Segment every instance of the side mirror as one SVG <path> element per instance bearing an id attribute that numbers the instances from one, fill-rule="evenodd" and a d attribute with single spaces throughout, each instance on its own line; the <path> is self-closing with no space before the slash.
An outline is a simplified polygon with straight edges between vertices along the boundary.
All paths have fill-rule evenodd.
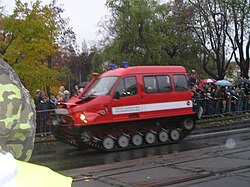
<path id="1" fill-rule="evenodd" d="M 120 93 L 117 91 L 115 92 L 113 97 L 116 99 L 119 99 L 120 97 Z"/>

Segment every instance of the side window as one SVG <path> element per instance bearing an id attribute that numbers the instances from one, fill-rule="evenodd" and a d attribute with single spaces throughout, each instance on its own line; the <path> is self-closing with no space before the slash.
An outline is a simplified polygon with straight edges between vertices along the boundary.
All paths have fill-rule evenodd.
<path id="1" fill-rule="evenodd" d="M 170 81 L 170 77 L 168 76 L 157 76 L 157 79 L 159 87 L 159 91 L 162 93 L 167 92 L 171 92 L 172 90 L 172 86 Z"/>
<path id="2" fill-rule="evenodd" d="M 125 90 L 125 86 L 124 79 L 122 79 L 117 86 L 115 90 L 115 92 L 119 92 L 119 95 L 122 97 Z"/>
<path id="3" fill-rule="evenodd" d="M 144 84 L 145 92 L 148 93 L 158 93 L 159 91 L 157 83 L 157 80 L 155 76 L 148 76 L 144 77 Z"/>
<path id="4" fill-rule="evenodd" d="M 179 92 L 188 90 L 188 86 L 186 76 L 184 75 L 174 75 L 173 77 L 175 89 L 178 93 L 179 90 Z"/>
<path id="5" fill-rule="evenodd" d="M 144 79 L 144 85 L 145 93 L 160 93 L 171 92 L 172 90 L 171 82 L 170 81 L 170 77 L 168 76 L 162 75 L 164 76 L 146 76 L 142 79 Z"/>
<path id="6" fill-rule="evenodd" d="M 117 86 L 115 90 L 116 93 L 118 91 L 121 97 L 132 96 L 132 95 L 136 95 L 138 91 L 136 77 L 127 77 L 123 79 L 122 79 Z"/>

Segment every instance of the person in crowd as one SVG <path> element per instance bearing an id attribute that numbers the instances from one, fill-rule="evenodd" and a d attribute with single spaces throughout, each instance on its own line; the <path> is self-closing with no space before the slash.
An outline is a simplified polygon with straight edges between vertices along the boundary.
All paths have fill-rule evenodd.
<path id="1" fill-rule="evenodd" d="M 78 96 L 80 92 L 80 89 L 78 85 L 79 84 L 75 84 L 73 88 L 72 90 L 71 88 L 71 91 L 70 96 L 73 97 L 77 97 Z"/>
<path id="2" fill-rule="evenodd" d="M 76 97 L 77 98 L 79 94 L 78 92 L 72 92 L 71 97 Z"/>
<path id="3" fill-rule="evenodd" d="M 211 92 L 210 93 L 212 98 L 213 98 L 212 106 L 213 110 L 212 108 L 212 113 L 213 115 L 216 114 L 216 110 L 217 100 L 215 99 L 216 97 L 215 96 L 217 92 L 216 93 L 216 88 L 214 85 L 211 89 Z"/>
<path id="4" fill-rule="evenodd" d="M 43 98 L 45 97 L 45 92 L 42 90 L 37 90 L 35 98 L 34 98 L 36 110 L 37 115 L 36 116 L 37 131 L 35 132 L 39 133 L 43 132 L 42 126 L 43 128 L 42 121 L 42 111 L 40 111 L 41 109 L 41 102 L 43 102 Z"/>
<path id="5" fill-rule="evenodd" d="M 247 81 L 244 85 L 244 94 L 243 109 L 244 111 L 248 111 L 249 109 L 249 101 L 250 89 L 249 84 Z"/>
<path id="6" fill-rule="evenodd" d="M 227 86 L 225 90 L 226 104 L 226 113 L 231 113 L 232 111 L 232 99 L 233 93 L 232 88 L 233 87 L 229 86 L 228 87 Z"/>
<path id="7" fill-rule="evenodd" d="M 58 94 L 57 93 L 56 98 L 58 102 L 59 105 L 61 101 L 62 103 L 63 101 L 63 97 Z"/>
<path id="8" fill-rule="evenodd" d="M 221 113 L 222 101 L 223 94 L 222 91 L 221 86 L 217 85 L 214 93 L 215 105 L 215 114 L 219 114 Z"/>
<path id="9" fill-rule="evenodd" d="M 58 101 L 56 97 L 52 92 L 50 95 L 50 98 L 48 104 L 48 108 L 51 109 L 55 109 L 58 104 Z"/>
<path id="10" fill-rule="evenodd" d="M 201 79 L 197 82 L 200 82 L 198 84 L 198 88 L 201 89 L 204 87 L 204 80 Z"/>
<path id="11" fill-rule="evenodd" d="M 41 100 L 39 104 L 39 108 L 38 106 L 39 110 L 48 110 L 49 109 L 48 106 L 48 97 L 46 96 L 44 96 Z"/>
<path id="12" fill-rule="evenodd" d="M 191 70 L 191 72 L 188 78 L 189 85 L 192 90 L 192 88 L 197 82 L 196 73 L 196 71 L 195 70 Z"/>
<path id="13" fill-rule="evenodd" d="M 237 105 L 238 97 L 235 90 L 235 87 L 232 87 L 231 92 L 232 93 L 231 100 L 231 104 L 232 108 L 231 106 L 231 111 L 235 112 L 236 110 L 237 112 Z"/>
<path id="14" fill-rule="evenodd" d="M 40 94 L 41 99 L 44 97 L 46 97 L 46 94 L 44 90 L 42 90 L 41 89 Z"/>
<path id="15" fill-rule="evenodd" d="M 246 104 L 245 108 L 247 111 L 250 110 L 250 87 L 249 83 L 246 83 L 245 85 L 245 89 L 246 101 L 245 106 Z"/>
<path id="16" fill-rule="evenodd" d="M 245 82 L 241 84 L 235 84 L 232 86 L 222 86 L 216 85 L 213 83 L 201 83 L 201 81 L 198 82 L 193 86 L 191 90 L 191 94 L 193 99 L 193 109 L 198 115 L 199 120 L 201 116 L 202 115 L 217 115 L 232 114 L 232 112 L 236 112 L 240 113 L 244 112 L 248 112 L 250 103 L 249 101 L 250 93 L 249 83 Z M 202 110 L 202 114 L 201 113 Z"/>
<path id="17" fill-rule="evenodd" d="M 77 84 L 74 86 L 73 93 L 78 93 L 76 94 L 80 93 L 80 92 L 79 88 L 80 89 L 78 85 Z"/>
<path id="18" fill-rule="evenodd" d="M 237 103 L 237 107 L 236 111 L 239 113 L 241 113 L 243 109 L 243 103 L 245 95 L 244 90 L 244 84 L 239 84 L 241 85 L 237 85 L 235 91 L 236 91 L 237 99 L 238 97 Z"/>
<path id="19" fill-rule="evenodd" d="M 65 88 L 64 86 L 60 86 L 58 93 L 59 96 L 63 98 L 64 98 L 64 94 Z"/>
<path id="20" fill-rule="evenodd" d="M 41 92 L 38 88 L 36 91 L 36 96 L 35 94 L 34 100 L 36 108 L 37 111 L 38 107 L 38 106 L 41 100 Z"/>
<path id="21" fill-rule="evenodd" d="M 207 95 L 206 100 L 206 104 L 207 102 L 206 106 L 207 108 L 206 109 L 207 115 L 212 116 L 214 113 L 214 107 L 213 109 L 214 104 L 214 100 L 212 96 L 211 97 L 211 93 L 207 92 L 206 97 Z"/>
<path id="22" fill-rule="evenodd" d="M 36 128 L 36 114 L 34 101 L 27 89 L 22 84 L 19 78 L 11 67 L 0 58 L 0 95 L 2 98 L 0 101 L 1 114 L 0 129 L 0 181 L 0 186 L 21 187 L 45 186 L 48 187 L 60 186 L 65 187 L 70 187 L 72 183 L 72 178 L 64 176 L 53 171 L 46 167 L 26 162 L 30 159 L 34 147 L 34 143 Z"/>
<path id="23" fill-rule="evenodd" d="M 35 132 L 40 133 L 48 132 L 50 131 L 50 127 L 46 125 L 47 123 L 47 122 L 49 115 L 49 108 L 48 97 L 46 96 L 44 96 L 41 100 L 38 107 L 37 115 L 39 120 L 37 124 L 37 131 Z"/>
<path id="24" fill-rule="evenodd" d="M 222 86 L 221 89 L 221 108 L 220 112 L 223 114 L 226 113 L 226 99 L 227 101 L 226 90 L 225 92 L 226 88 L 227 87 Z"/>
<path id="25" fill-rule="evenodd" d="M 202 114 L 203 116 L 205 106 L 203 105 L 205 104 L 204 101 L 204 94 L 202 89 L 199 89 L 197 85 L 196 84 L 193 88 L 191 94 L 193 91 L 193 98 L 194 106 L 194 110 L 197 114 L 198 115 L 198 119 L 201 119 Z"/>
<path id="26" fill-rule="evenodd" d="M 214 88 L 214 86 L 210 81 L 208 84 L 207 82 L 204 86 L 204 90 L 207 92 L 211 93 L 213 88 Z"/>
<path id="27" fill-rule="evenodd" d="M 64 93 L 63 102 L 68 102 L 70 99 L 70 92 L 67 90 L 65 90 Z"/>

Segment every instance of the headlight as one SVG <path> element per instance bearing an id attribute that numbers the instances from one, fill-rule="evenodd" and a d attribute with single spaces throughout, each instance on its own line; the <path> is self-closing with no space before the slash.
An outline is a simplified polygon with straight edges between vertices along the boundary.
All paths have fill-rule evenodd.
<path id="1" fill-rule="evenodd" d="M 82 121 L 86 120 L 86 117 L 84 113 L 82 113 L 80 114 L 80 118 Z"/>
<path id="2" fill-rule="evenodd" d="M 85 123 L 87 123 L 87 121 L 86 117 L 84 113 L 81 113 L 80 115 L 80 119 Z"/>

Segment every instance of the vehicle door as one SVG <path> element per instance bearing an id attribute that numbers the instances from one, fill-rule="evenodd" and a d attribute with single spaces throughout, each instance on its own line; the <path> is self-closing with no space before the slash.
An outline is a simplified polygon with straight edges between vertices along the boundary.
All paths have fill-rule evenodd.
<path id="1" fill-rule="evenodd" d="M 141 109 L 140 105 L 140 97 L 138 91 L 138 84 L 137 77 L 135 76 L 129 76 L 125 77 L 122 77 L 119 81 L 113 92 L 112 113 L 114 122 L 115 121 L 120 121 L 129 120 L 132 118 L 139 118 Z"/>
<path id="2" fill-rule="evenodd" d="M 173 89 L 172 85 L 171 76 L 167 74 L 163 75 L 146 75 L 142 77 L 143 79 L 143 89 L 144 91 L 142 95 L 143 95 L 142 103 L 141 103 L 144 109 L 144 113 L 143 111 L 141 118 L 154 118 L 163 116 L 167 115 L 163 113 L 168 113 L 168 111 L 173 105 L 172 101 L 174 101 L 176 97 L 174 93 L 173 94 Z"/>

